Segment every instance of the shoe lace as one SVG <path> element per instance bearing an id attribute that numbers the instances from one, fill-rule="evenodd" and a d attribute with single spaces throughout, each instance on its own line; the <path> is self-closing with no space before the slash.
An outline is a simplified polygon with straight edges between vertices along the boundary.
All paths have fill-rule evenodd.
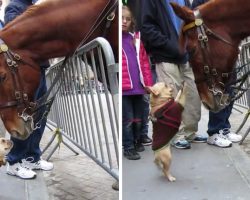
<path id="1" fill-rule="evenodd" d="M 223 134 L 225 133 L 223 131 L 219 131 L 218 136 L 223 139 L 227 139 L 227 135 L 226 137 L 227 134 Z"/>
<path id="2" fill-rule="evenodd" d="M 34 164 L 33 160 L 34 162 L 34 158 L 32 157 L 27 157 L 27 158 L 20 160 L 22 161 L 21 164 L 22 167 L 29 169 L 32 167 L 30 166 Z"/>

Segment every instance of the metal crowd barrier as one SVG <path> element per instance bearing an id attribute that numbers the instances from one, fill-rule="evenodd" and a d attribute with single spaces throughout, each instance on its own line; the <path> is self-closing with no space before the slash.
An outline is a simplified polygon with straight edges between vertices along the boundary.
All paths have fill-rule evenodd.
<path id="1" fill-rule="evenodd" d="M 247 121 L 250 115 L 250 77 L 249 75 L 246 81 L 243 86 L 244 88 L 248 88 L 248 89 L 241 98 L 236 101 L 235 104 L 236 105 L 242 108 L 246 109 L 246 113 L 244 118 L 242 122 L 238 128 L 236 132 L 237 133 L 239 133 Z M 248 72 L 250 71 L 250 42 L 247 41 L 241 45 L 240 50 L 239 58 L 237 63 L 237 67 L 241 67 L 244 66 L 238 76 L 242 76 Z M 244 134 L 242 139 L 240 142 L 241 145 L 245 139 L 250 132 L 250 125 L 249 127 Z"/>
<path id="2" fill-rule="evenodd" d="M 53 89 L 52 94 L 59 88 L 57 95 L 49 113 L 47 125 L 56 131 L 51 140 L 44 150 L 45 151 L 59 133 L 60 141 L 67 145 L 73 152 L 72 143 L 91 158 L 99 165 L 117 180 L 119 179 L 119 162 L 118 139 L 118 64 L 115 63 L 113 53 L 110 44 L 103 38 L 98 38 L 81 47 L 67 63 L 59 80 Z M 63 62 L 61 61 L 50 68 L 46 76 L 48 88 L 53 81 Z M 54 147 L 47 160 L 52 155 L 59 144 Z M 64 142 L 63 137 L 70 141 L 71 145 Z"/>

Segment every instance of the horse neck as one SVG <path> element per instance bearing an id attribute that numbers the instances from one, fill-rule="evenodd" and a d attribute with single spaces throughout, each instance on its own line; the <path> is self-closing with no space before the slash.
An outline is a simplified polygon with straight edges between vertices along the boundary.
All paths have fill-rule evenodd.
<path id="1" fill-rule="evenodd" d="M 51 58 L 64 56 L 73 53 L 75 49 L 90 31 L 100 16 L 109 1 L 99 0 L 92 1 L 86 0 L 51 0 L 39 6 L 33 6 L 15 20 L 7 25 L 0 34 L 0 38 L 3 39 L 12 51 L 24 51 L 37 60 L 43 60 Z"/>
<path id="2" fill-rule="evenodd" d="M 210 0 L 207 4 L 200 6 L 200 11 L 202 16 L 204 20 L 207 20 L 224 28 L 232 38 L 239 41 L 245 38 L 250 35 L 250 4 L 244 0 L 220 0 L 214 1 Z"/>

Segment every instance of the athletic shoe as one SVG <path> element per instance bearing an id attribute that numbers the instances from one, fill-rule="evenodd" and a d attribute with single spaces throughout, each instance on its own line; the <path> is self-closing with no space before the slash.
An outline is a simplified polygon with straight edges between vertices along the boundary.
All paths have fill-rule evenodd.
<path id="1" fill-rule="evenodd" d="M 7 161 L 7 166 L 6 171 L 7 169 L 7 174 L 14 176 L 16 176 L 22 179 L 34 179 L 36 177 L 36 173 L 30 169 L 22 166 L 20 163 L 16 163 L 12 165 L 10 165 Z"/>
<path id="2" fill-rule="evenodd" d="M 144 136 L 141 136 L 140 140 L 141 144 L 145 146 L 153 144 L 152 143 L 152 139 L 151 139 L 146 135 L 142 135 Z"/>
<path id="3" fill-rule="evenodd" d="M 242 136 L 233 132 L 230 131 L 230 129 L 223 129 L 222 132 L 223 130 L 223 134 L 226 138 L 232 142 L 236 142 L 234 143 L 239 142 L 242 140 Z"/>
<path id="4" fill-rule="evenodd" d="M 137 151 L 134 149 L 127 149 L 129 150 L 124 150 L 124 156 L 129 160 L 137 160 L 141 158 Z"/>
<path id="5" fill-rule="evenodd" d="M 140 143 L 136 143 L 135 145 L 135 149 L 137 152 L 141 152 L 145 151 L 145 147 Z"/>
<path id="6" fill-rule="evenodd" d="M 196 135 L 194 139 L 193 138 L 192 142 L 197 143 L 203 143 L 207 142 L 207 139 L 209 139 L 205 136 L 200 135 Z"/>
<path id="7" fill-rule="evenodd" d="M 173 146 L 178 149 L 190 149 L 191 147 L 190 143 L 186 140 L 184 139 L 179 139 L 181 140 L 176 140 L 178 141 L 174 142 Z"/>
<path id="8" fill-rule="evenodd" d="M 33 160 L 33 158 L 29 157 L 30 158 L 23 159 L 22 162 L 22 166 L 26 167 L 32 170 L 41 170 L 48 171 L 52 170 L 54 166 L 53 163 L 49 162 L 45 160 L 41 159 L 40 160 L 36 162 L 32 162 Z"/>
<path id="9" fill-rule="evenodd" d="M 208 137 L 207 142 L 208 144 L 213 145 L 224 148 L 229 147 L 233 146 L 232 145 L 232 142 L 226 138 L 223 134 L 217 134 L 217 133 L 213 135 Z"/>

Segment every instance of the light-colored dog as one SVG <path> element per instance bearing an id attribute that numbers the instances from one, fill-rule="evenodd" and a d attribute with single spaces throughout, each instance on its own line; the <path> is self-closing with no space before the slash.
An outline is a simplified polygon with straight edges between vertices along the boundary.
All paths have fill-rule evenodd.
<path id="1" fill-rule="evenodd" d="M 6 163 L 5 157 L 9 152 L 13 146 L 13 144 L 11 140 L 3 138 L 0 138 L 0 166 L 5 165 Z"/>
<path id="2" fill-rule="evenodd" d="M 171 182 L 177 179 L 170 174 L 171 157 L 172 159 L 170 148 L 170 141 L 177 132 L 179 128 L 181 120 L 181 114 L 185 103 L 185 99 L 187 91 L 185 82 L 182 89 L 178 93 L 175 99 L 172 97 L 173 89 L 169 86 L 162 82 L 158 82 L 152 87 L 148 87 L 147 89 L 150 93 L 150 108 L 151 106 L 150 115 L 152 120 L 153 126 L 153 140 L 152 149 L 154 150 L 155 160 L 154 159 L 155 164 L 159 166 L 162 170 L 166 178 Z"/>

